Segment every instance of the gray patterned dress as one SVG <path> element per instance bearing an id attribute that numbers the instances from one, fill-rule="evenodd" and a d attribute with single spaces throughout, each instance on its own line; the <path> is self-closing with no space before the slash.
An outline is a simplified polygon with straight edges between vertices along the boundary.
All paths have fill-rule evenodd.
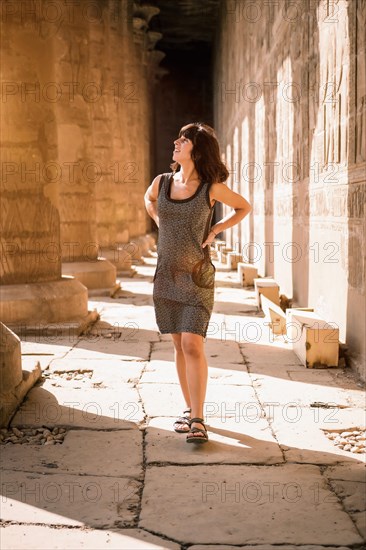
<path id="1" fill-rule="evenodd" d="M 213 284 L 205 286 L 205 282 L 196 282 L 192 275 L 195 266 L 205 258 L 214 275 L 215 269 L 210 259 L 208 246 L 202 249 L 202 245 L 209 232 L 214 208 L 210 206 L 209 185 L 201 182 L 195 193 L 191 197 L 184 199 L 170 199 L 170 189 L 173 178 L 173 173 L 162 174 L 159 186 L 158 207 L 159 222 L 158 251 L 158 259 L 154 279 L 153 297 L 156 320 L 161 333 L 179 333 L 186 332 L 200 334 L 205 338 L 213 307 L 214 299 L 214 291 Z"/>

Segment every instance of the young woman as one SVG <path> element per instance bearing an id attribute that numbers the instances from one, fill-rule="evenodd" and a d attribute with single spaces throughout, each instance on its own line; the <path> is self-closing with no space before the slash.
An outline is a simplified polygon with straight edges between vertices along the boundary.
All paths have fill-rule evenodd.
<path id="1" fill-rule="evenodd" d="M 172 335 L 175 351 L 175 361 L 179 380 L 187 408 L 174 424 L 175 432 L 187 434 L 186 442 L 203 443 L 209 441 L 203 417 L 203 409 L 207 385 L 208 369 L 204 349 L 204 342 L 214 303 L 214 279 L 215 269 L 210 259 L 209 246 L 214 240 L 217 234 L 238 223 L 253 209 L 246 199 L 231 190 L 224 183 L 230 174 L 221 160 L 219 146 L 214 130 L 204 123 L 192 123 L 183 127 L 174 143 L 172 172 L 157 176 L 148 188 L 145 195 L 145 203 L 148 214 L 153 218 L 159 228 L 157 265 L 154 277 L 153 299 L 157 324 L 162 334 L 168 333 Z M 217 200 L 233 209 L 227 216 L 211 227 L 214 205 Z"/>

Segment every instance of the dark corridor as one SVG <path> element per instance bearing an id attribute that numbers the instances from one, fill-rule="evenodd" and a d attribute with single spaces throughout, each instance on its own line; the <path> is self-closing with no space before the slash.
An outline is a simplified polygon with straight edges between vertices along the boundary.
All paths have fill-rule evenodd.
<path id="1" fill-rule="evenodd" d="M 219 0 L 156 0 L 152 4 L 159 8 L 160 12 L 151 19 L 150 26 L 151 31 L 161 33 L 162 37 L 157 43 L 155 49 L 163 52 L 165 56 L 159 65 L 160 77 L 155 86 L 153 102 L 154 107 L 153 116 L 154 139 L 152 155 L 155 164 L 152 168 L 155 174 L 169 171 L 174 141 L 180 128 L 185 124 L 200 120 L 213 126 L 213 49 L 219 9 Z"/>

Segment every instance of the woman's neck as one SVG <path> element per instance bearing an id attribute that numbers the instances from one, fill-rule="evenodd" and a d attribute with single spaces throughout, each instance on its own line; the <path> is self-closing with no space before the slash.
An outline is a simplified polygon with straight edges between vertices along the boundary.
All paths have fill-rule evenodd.
<path id="1" fill-rule="evenodd" d="M 199 176 L 192 161 L 189 162 L 181 164 L 180 172 L 181 176 L 181 180 L 183 184 L 187 184 L 190 181 L 199 179 Z"/>

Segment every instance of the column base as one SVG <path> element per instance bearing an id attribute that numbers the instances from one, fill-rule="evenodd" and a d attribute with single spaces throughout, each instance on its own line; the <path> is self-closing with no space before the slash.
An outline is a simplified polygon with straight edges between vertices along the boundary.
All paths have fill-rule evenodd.
<path id="1" fill-rule="evenodd" d="M 21 346 L 20 339 L 6 326 L 0 323 L 2 340 L 5 345 L 1 352 L 1 364 L 0 409 L 0 427 L 7 427 L 14 413 L 30 389 L 41 376 L 41 369 L 38 361 L 31 370 L 22 370 L 21 365 Z"/>
<path id="2" fill-rule="evenodd" d="M 17 334 L 21 327 L 27 331 L 28 327 L 36 327 L 40 325 L 50 325 L 74 322 L 79 323 L 88 317 L 88 300 L 87 289 L 80 282 L 73 278 L 64 276 L 60 279 L 52 282 L 6 285 L 1 288 L 0 312 L 2 321 Z"/>
<path id="3" fill-rule="evenodd" d="M 99 258 L 95 261 L 77 262 L 68 262 L 62 263 L 62 274 L 68 276 L 72 276 L 86 287 L 89 295 L 109 295 L 115 289 L 116 281 L 116 267 L 109 261 L 104 258 Z"/>
<path id="4" fill-rule="evenodd" d="M 152 249 L 155 248 L 155 243 L 153 237 L 149 234 L 145 234 L 131 239 L 131 244 L 135 247 L 132 255 L 132 259 L 133 263 L 144 265 L 145 263 L 143 257 L 146 256 L 150 258 Z"/>
<path id="5" fill-rule="evenodd" d="M 117 245 L 114 247 L 106 248 L 102 248 L 102 255 L 116 267 L 117 275 L 125 277 L 132 277 L 136 274 L 136 270 L 132 266 L 132 257 L 131 253 L 133 249 L 131 245 L 123 243 Z"/>

